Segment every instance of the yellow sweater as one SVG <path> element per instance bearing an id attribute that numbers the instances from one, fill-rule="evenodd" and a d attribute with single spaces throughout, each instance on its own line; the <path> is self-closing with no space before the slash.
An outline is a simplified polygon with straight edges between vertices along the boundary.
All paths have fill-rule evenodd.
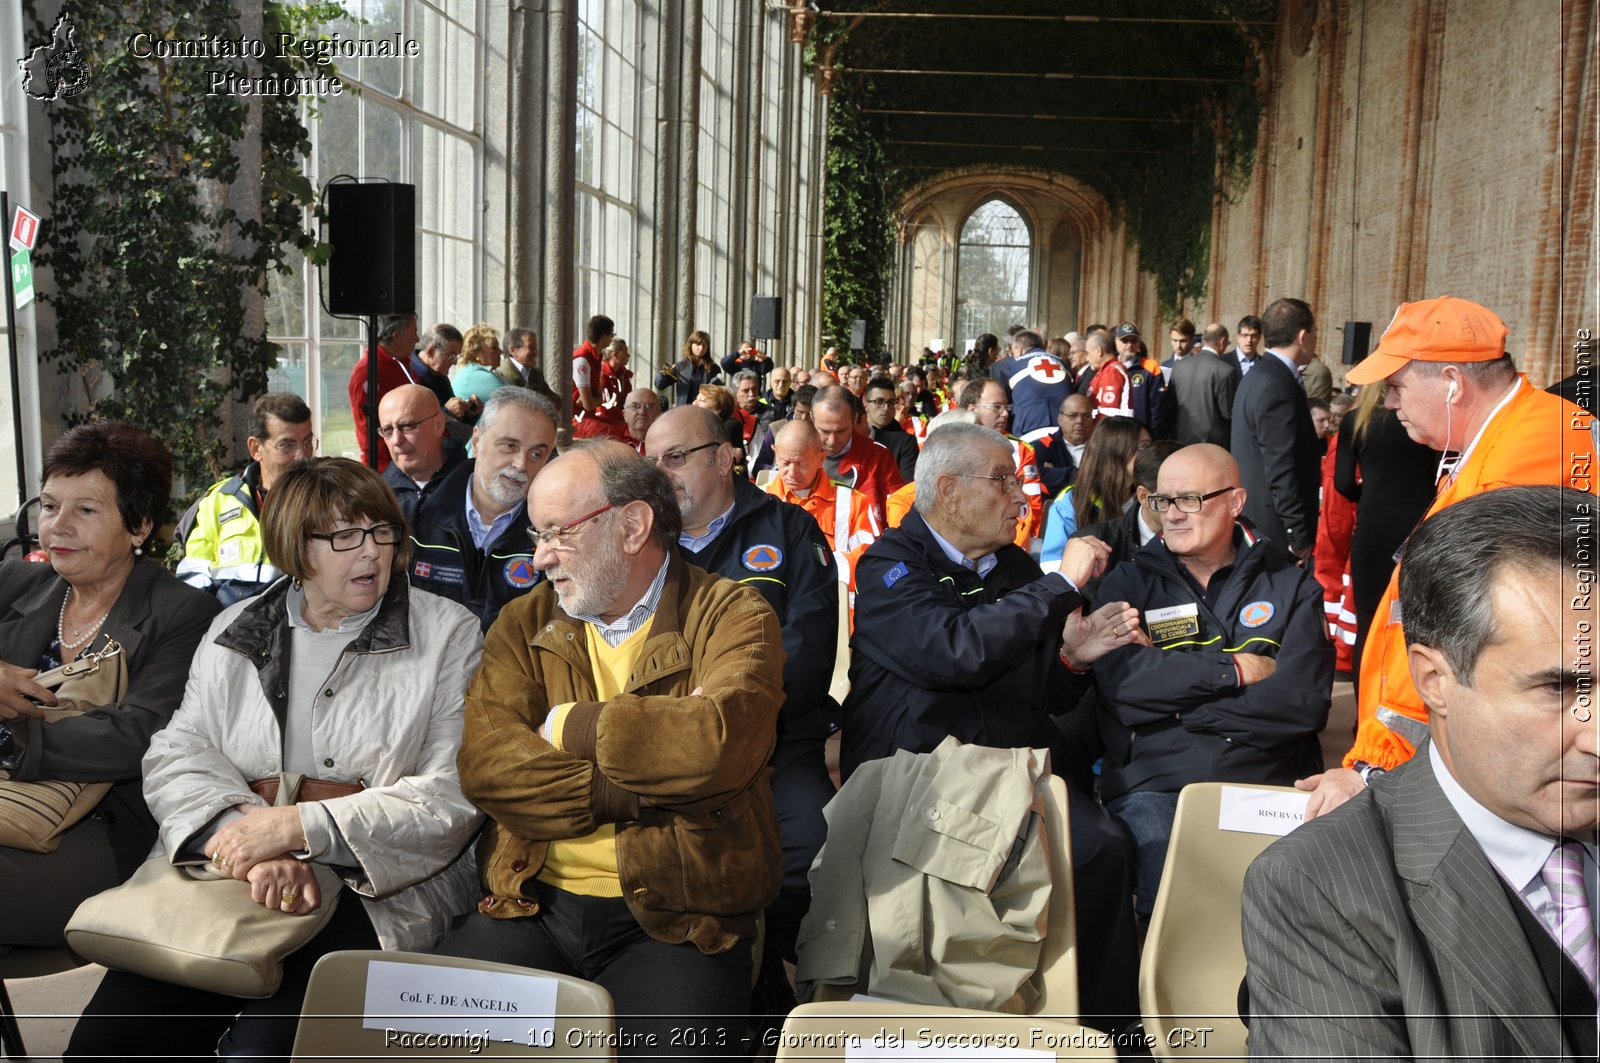
<path id="1" fill-rule="evenodd" d="M 551 842 L 544 864 L 537 877 L 542 881 L 568 892 L 584 896 L 620 898 L 622 893 L 617 861 L 615 825 L 606 823 L 585 837 Z M 622 693 L 650 627 L 647 623 L 614 648 L 597 635 L 593 625 L 585 625 L 587 649 L 593 668 L 597 698 L 603 702 Z M 553 743 L 562 749 L 561 731 L 568 705 L 554 707 Z"/>

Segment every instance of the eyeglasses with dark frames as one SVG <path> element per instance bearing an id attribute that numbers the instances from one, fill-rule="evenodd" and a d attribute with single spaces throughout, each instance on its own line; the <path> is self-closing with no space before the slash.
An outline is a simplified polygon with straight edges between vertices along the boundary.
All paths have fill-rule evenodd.
<path id="1" fill-rule="evenodd" d="M 327 541 L 335 552 L 345 552 L 357 549 L 365 542 L 366 537 L 370 534 L 376 544 L 382 546 L 390 546 L 398 544 L 404 535 L 405 527 L 401 524 L 388 523 L 376 525 L 369 528 L 355 527 L 342 529 L 329 533 L 308 533 L 310 538 Z"/>
<path id="2" fill-rule="evenodd" d="M 1192 514 L 1200 512 L 1205 502 L 1239 488 L 1230 486 L 1202 494 L 1192 492 L 1175 495 L 1152 494 L 1146 497 L 1146 505 L 1150 512 L 1158 517 L 1163 515 L 1175 504 L 1180 512 Z"/>
<path id="3" fill-rule="evenodd" d="M 608 504 L 596 510 L 555 528 L 542 531 L 530 529 L 529 535 L 535 549 L 542 545 L 548 546 L 552 549 L 561 550 L 569 547 L 572 536 L 581 526 L 615 508 L 614 504 Z"/>

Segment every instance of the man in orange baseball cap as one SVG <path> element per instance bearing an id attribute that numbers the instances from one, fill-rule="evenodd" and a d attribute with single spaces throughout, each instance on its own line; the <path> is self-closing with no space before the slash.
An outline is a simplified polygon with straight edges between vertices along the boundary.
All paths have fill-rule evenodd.
<path id="1" fill-rule="evenodd" d="M 1364 385 L 1387 381 L 1386 403 L 1415 441 L 1442 452 L 1437 494 L 1427 516 L 1472 495 L 1512 485 L 1566 485 L 1593 493 L 1596 451 L 1593 418 L 1579 406 L 1531 386 L 1506 352 L 1507 325 L 1491 310 L 1467 300 L 1447 296 L 1400 305 L 1375 352 L 1347 373 L 1348 382 Z M 1400 569 L 1397 565 L 1369 629 L 1358 689 L 1358 733 L 1342 767 L 1296 782 L 1299 788 L 1314 791 L 1307 810 L 1308 819 L 1337 807 L 1381 774 L 1408 760 L 1427 733 L 1428 710 L 1412 683 L 1397 597 Z"/>

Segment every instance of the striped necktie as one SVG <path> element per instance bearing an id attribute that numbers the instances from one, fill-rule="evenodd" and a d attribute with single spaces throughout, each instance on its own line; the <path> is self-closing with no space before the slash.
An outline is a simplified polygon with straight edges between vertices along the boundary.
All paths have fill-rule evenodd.
<path id="1" fill-rule="evenodd" d="M 1541 877 L 1555 903 L 1554 932 L 1563 950 L 1584 975 L 1592 990 L 1597 985 L 1597 940 L 1593 917 L 1585 888 L 1582 846 L 1576 841 L 1566 840 L 1556 846 L 1542 868 Z"/>

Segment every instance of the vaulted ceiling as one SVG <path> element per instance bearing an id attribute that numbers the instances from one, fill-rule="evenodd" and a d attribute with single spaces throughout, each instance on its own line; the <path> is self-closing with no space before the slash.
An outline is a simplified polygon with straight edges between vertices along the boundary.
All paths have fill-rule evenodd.
<path id="1" fill-rule="evenodd" d="M 856 94 L 873 121 L 892 164 L 914 183 L 947 169 L 989 165 L 1020 166 L 1065 172 L 1119 199 L 1135 176 L 1151 168 L 1191 166 L 1196 136 L 1210 141 L 1218 123 L 1258 97 L 1263 53 L 1272 40 L 1280 0 L 817 0 L 818 75 Z M 1317 0 L 1291 0 L 1291 7 L 1315 10 Z"/>

